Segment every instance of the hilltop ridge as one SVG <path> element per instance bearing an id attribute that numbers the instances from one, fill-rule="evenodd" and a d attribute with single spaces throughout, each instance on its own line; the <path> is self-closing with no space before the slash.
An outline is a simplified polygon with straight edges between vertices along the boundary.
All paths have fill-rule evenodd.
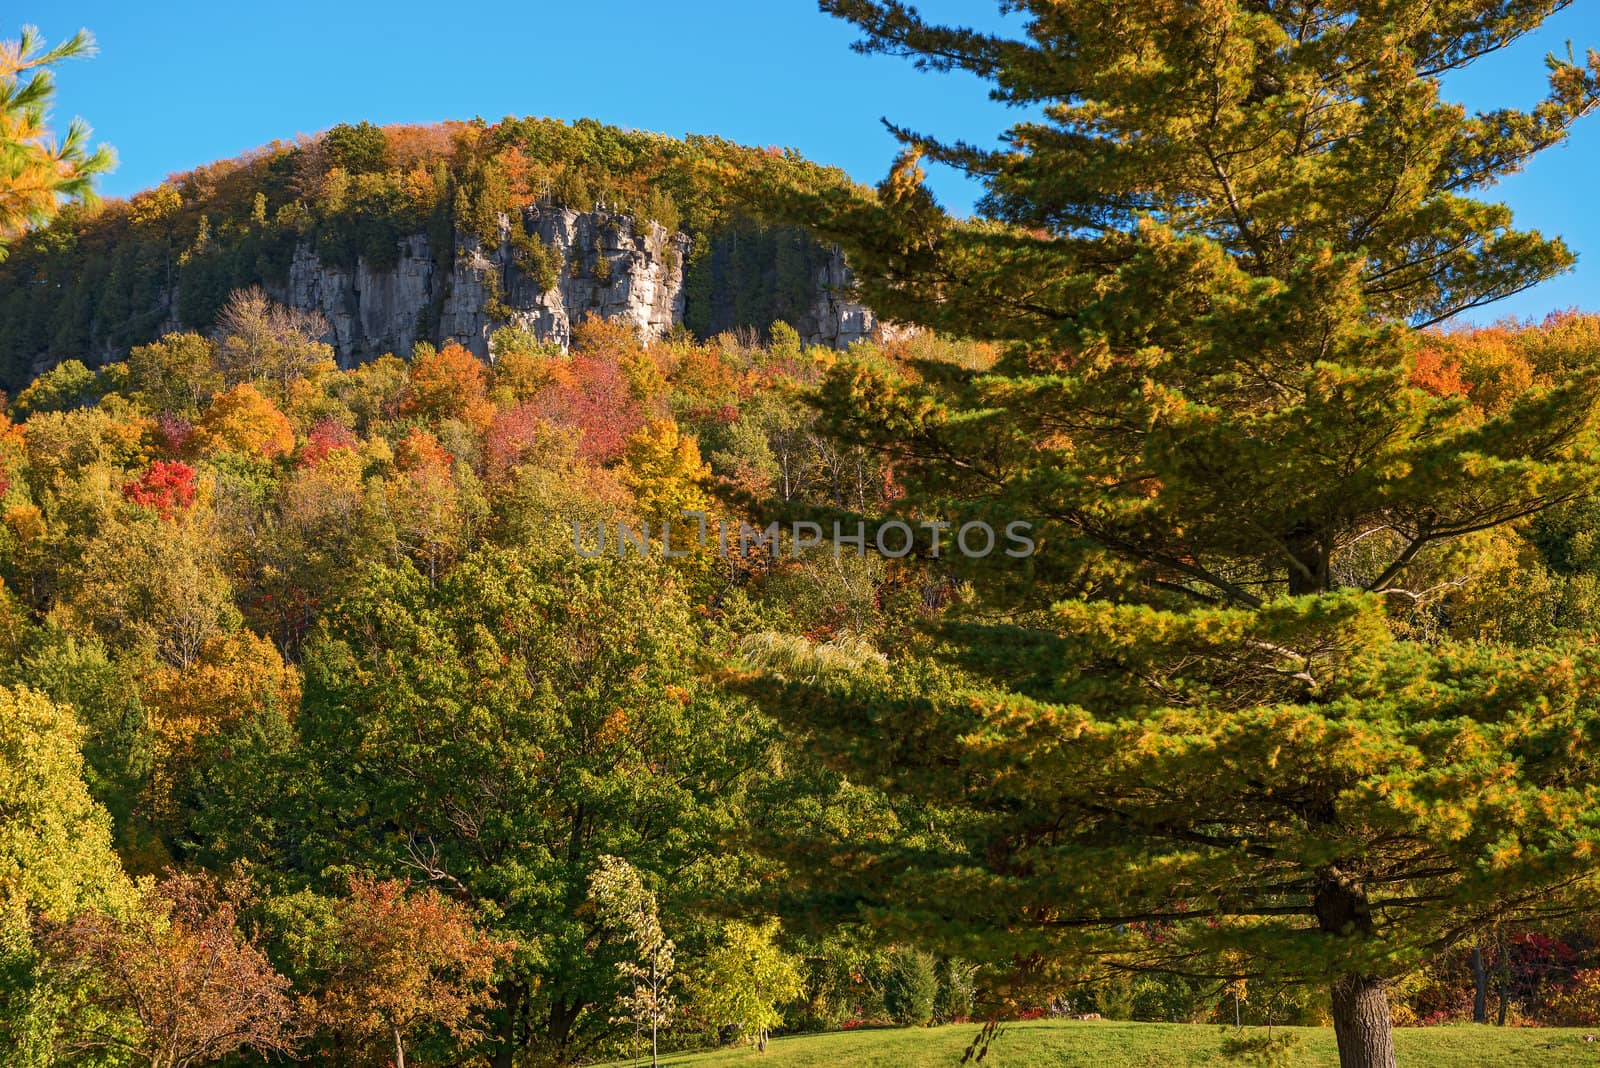
<path id="1" fill-rule="evenodd" d="M 257 284 L 286 304 L 323 314 L 341 364 L 352 365 L 388 352 L 406 353 L 415 342 L 457 342 L 486 357 L 493 330 L 512 324 L 554 344 L 567 344 L 573 324 L 589 314 L 628 322 L 649 338 L 683 327 L 702 335 L 787 321 L 809 343 L 843 347 L 880 329 L 874 315 L 845 296 L 850 277 L 841 256 L 796 229 L 769 225 L 741 204 L 728 179 L 751 161 L 778 158 L 810 184 L 846 183 L 846 175 L 774 149 L 754 149 L 711 137 L 674 138 L 594 123 L 529 118 L 413 126 L 347 125 L 178 174 L 154 189 L 92 208 L 74 207 L 20 244 L 0 272 L 0 385 L 13 389 L 66 358 L 102 365 L 169 331 L 208 328 L 231 290 Z"/>

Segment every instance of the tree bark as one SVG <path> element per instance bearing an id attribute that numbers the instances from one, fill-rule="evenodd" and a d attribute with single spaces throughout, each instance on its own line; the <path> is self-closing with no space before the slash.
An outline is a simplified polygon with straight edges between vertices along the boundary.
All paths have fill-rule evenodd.
<path id="1" fill-rule="evenodd" d="M 1475 945 L 1471 951 L 1471 964 L 1474 980 L 1473 1021 L 1480 1024 L 1487 1023 L 1487 1004 L 1489 989 L 1489 978 L 1481 948 Z"/>
<path id="2" fill-rule="evenodd" d="M 1341 1068 L 1395 1068 L 1396 1062 L 1387 992 L 1383 979 L 1350 972 L 1334 976 L 1331 988 L 1333 1017 Z M 1343 939 L 1370 938 L 1375 932 L 1367 893 L 1359 875 L 1335 863 L 1320 871 L 1312 904 L 1320 930 L 1328 936 Z"/>
<path id="3" fill-rule="evenodd" d="M 394 1068 L 405 1068 L 405 1057 L 402 1032 L 398 1027 L 391 1027 L 395 1048 L 395 1057 Z"/>
<path id="4" fill-rule="evenodd" d="M 493 1068 L 513 1068 L 517 1046 L 517 1020 L 522 1008 L 523 989 L 520 984 L 508 981 L 500 986 L 498 994 L 504 1016 L 500 1026 L 493 1058 Z"/>
<path id="5" fill-rule="evenodd" d="M 1329 592 L 1333 585 L 1330 570 L 1330 558 L 1326 541 L 1319 532 L 1309 527 L 1297 527 L 1283 539 L 1290 558 L 1288 572 L 1288 587 L 1291 597 Z"/>
<path id="6" fill-rule="evenodd" d="M 1389 1003 L 1384 982 L 1348 973 L 1335 979 L 1332 985 L 1332 1012 L 1341 1068 L 1396 1068 Z"/>

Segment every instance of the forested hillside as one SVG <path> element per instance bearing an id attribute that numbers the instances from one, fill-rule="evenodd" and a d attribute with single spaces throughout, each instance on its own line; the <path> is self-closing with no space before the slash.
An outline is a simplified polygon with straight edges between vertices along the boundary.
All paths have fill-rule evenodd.
<path id="1" fill-rule="evenodd" d="M 5 892 L 37 919 L 6 944 L 10 995 L 0 1034 L 8 1059 L 175 1044 L 379 1063 L 399 1044 L 427 1064 L 477 1049 L 497 1057 L 621 1055 L 656 1018 L 669 1046 L 703 1044 L 730 1025 L 746 1033 L 1041 1011 L 1060 990 L 1010 980 L 904 938 L 881 942 L 823 859 L 852 839 L 876 852 L 938 848 L 962 827 L 937 806 L 905 806 L 841 777 L 715 676 L 715 664 L 762 663 L 792 673 L 822 654 L 847 678 L 887 649 L 937 651 L 935 621 L 988 618 L 965 579 L 975 560 L 880 553 L 869 525 L 863 546 L 710 538 L 676 559 L 623 545 L 617 531 L 700 511 L 728 531 L 765 525 L 773 502 L 812 517 L 882 515 L 903 495 L 891 468 L 831 434 L 801 396 L 842 366 L 986 368 L 990 348 L 925 339 L 854 349 L 849 366 L 778 324 L 768 345 L 722 336 L 643 344 L 626 326 L 589 319 L 567 353 L 511 329 L 499 333 L 492 367 L 454 345 L 338 370 L 317 321 L 243 290 L 229 297 L 213 332 L 172 334 L 97 372 L 70 360 L 17 394 L 0 429 L 0 624 L 9 762 L 0 802 L 29 811 L 32 837 L 0 846 L 30 876 Z M 1414 623 L 1448 634 L 1534 642 L 1574 632 L 1598 609 L 1588 510 L 1565 510 L 1526 531 L 1484 542 L 1499 563 Z M 1540 327 L 1438 337 L 1418 365 L 1417 386 L 1490 409 L 1600 332 L 1594 320 L 1568 317 Z M 1502 1011 L 1582 1024 L 1600 956 L 1581 926 L 1481 946 Z M 1145 1019 L 1205 1019 L 1235 1012 L 1228 991 L 1203 982 L 1151 978 L 1079 988 L 1064 1005 Z M 1442 959 L 1397 997 L 1415 1019 L 1467 1012 L 1473 973 L 1460 955 Z M 1315 1022 L 1325 1010 L 1304 990 L 1242 1003 L 1245 1019 Z M 666 939 L 674 1009 L 655 1011 L 636 965 L 657 960 Z M 180 990 L 226 973 L 233 997 L 196 1006 Z M 917 684 L 942 690 L 960 677 L 931 675 Z"/>
<path id="2" fill-rule="evenodd" d="M 775 319 L 791 323 L 810 341 L 845 344 L 870 332 L 871 316 L 833 291 L 846 281 L 841 260 L 794 227 L 768 225 L 735 187 L 754 162 L 782 166 L 805 185 L 845 184 L 845 176 L 775 150 L 753 150 L 713 137 L 674 138 L 580 122 L 528 118 L 419 127 L 347 126 L 190 171 L 124 201 L 74 208 L 18 244 L 0 271 L 0 387 L 19 389 L 32 375 L 65 358 L 98 364 L 171 331 L 209 328 L 231 291 L 258 284 L 286 303 L 323 314 L 339 359 L 346 365 L 425 343 L 458 341 L 484 357 L 492 330 L 514 324 L 564 344 L 589 310 L 608 318 L 629 315 L 652 336 L 683 326 L 702 336 L 741 327 L 764 331 Z"/>
<path id="3" fill-rule="evenodd" d="M 710 494 L 715 477 L 759 495 L 860 512 L 877 507 L 891 490 L 884 469 L 862 452 L 831 444 L 793 393 L 836 358 L 776 326 L 770 347 L 720 337 L 644 347 L 626 327 L 590 320 L 568 354 L 511 333 L 491 368 L 456 345 L 337 370 L 317 324 L 246 291 L 225 304 L 214 338 L 189 332 L 134 348 L 129 359 L 93 373 L 75 360 L 21 390 L 0 429 L 0 631 L 14 774 L 4 804 L 37 805 L 50 832 L 71 843 L 38 883 L 7 890 L 40 911 L 32 940 L 9 946 L 13 988 L 31 990 L 0 1029 L 6 1060 L 40 1050 L 200 1041 L 166 1032 L 185 1014 L 150 999 L 179 997 L 219 964 L 175 955 L 168 938 L 221 939 L 239 998 L 180 1026 L 238 1028 L 257 1052 L 294 1046 L 312 1059 L 394 1049 L 621 1050 L 631 1019 L 617 967 L 640 952 L 627 910 L 608 919 L 595 873 L 618 864 L 677 947 L 676 991 L 709 983 L 701 1032 L 733 1020 L 716 1007 L 717 969 L 734 974 L 769 956 L 793 983 L 768 996 L 785 1011 L 764 1027 L 801 1017 L 822 1023 L 859 1016 L 860 950 L 841 928 L 790 921 L 818 964 L 776 949 L 777 927 L 741 926 L 725 910 L 754 901 L 778 869 L 757 849 L 817 820 L 879 834 L 896 818 L 870 797 L 823 773 L 747 703 L 721 692 L 704 673 L 751 635 L 772 630 L 856 642 L 891 636 L 953 595 L 938 571 L 825 548 L 781 558 L 773 546 L 719 552 L 715 541 L 682 559 L 579 555 L 572 527 L 675 519 L 685 508 L 728 518 Z M 349 954 L 402 955 L 406 1005 L 380 1001 L 389 966 L 348 964 Z M 7 864 L 55 847 L 7 840 Z M 981 352 L 942 346 L 928 355 L 982 360 Z"/>
<path id="4" fill-rule="evenodd" d="M 0 39 L 0 1065 L 171 1068 L 275 1064 L 518 1067 L 766 1056 L 772 1038 L 828 1031 L 771 1053 L 784 1064 L 1079 1059 L 1288 1064 L 1337 1054 L 1342 1068 L 1509 1057 L 1588 1064 L 1592 1033 L 1519 1034 L 1487 1026 L 1600 1026 L 1600 314 L 1466 321 L 1570 269 L 1574 251 L 1478 198 L 1600 107 L 1600 53 L 1547 55 L 1537 104 L 1475 114 L 1446 96 L 1447 76 L 1532 36 L 1565 0 L 1000 3 L 1000 30 L 933 24 L 900 0 L 820 0 L 861 35 L 856 50 L 976 78 L 1016 119 L 994 144 L 889 128 L 904 150 L 873 188 L 786 151 L 540 119 L 382 127 L 358 122 L 186 173 L 122 201 L 92 197 L 110 159 L 79 123 L 51 132 L 52 67 L 92 44 Z M 972 215 L 941 207 L 922 165 L 931 160 L 983 187 Z"/>

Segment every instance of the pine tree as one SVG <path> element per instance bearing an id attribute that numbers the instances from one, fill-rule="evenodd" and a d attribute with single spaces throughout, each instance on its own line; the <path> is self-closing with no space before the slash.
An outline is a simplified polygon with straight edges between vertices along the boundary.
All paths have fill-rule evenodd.
<path id="1" fill-rule="evenodd" d="M 18 40 L 0 41 L 0 258 L 4 258 L 6 245 L 28 228 L 47 222 L 57 211 L 63 199 L 82 199 L 91 195 L 93 177 L 111 168 L 115 158 L 105 146 L 89 149 L 90 130 L 80 119 L 70 123 L 65 138 L 54 140 L 48 126 L 48 111 L 54 89 L 51 67 L 66 59 L 93 54 L 93 38 L 84 30 L 54 48 L 47 48 L 34 27 L 24 27 Z"/>
<path id="2" fill-rule="evenodd" d="M 1544 351 L 1529 388 L 1492 412 L 1414 383 L 1421 330 L 1559 274 L 1572 260 L 1560 242 L 1512 228 L 1509 210 L 1469 196 L 1555 143 L 1598 102 L 1600 59 L 1549 58 L 1549 95 L 1533 109 L 1472 115 L 1440 98 L 1439 79 L 1529 34 L 1561 0 L 1395 0 L 1378 8 L 1328 0 L 1008 2 L 1016 37 L 930 25 L 899 0 L 824 0 L 822 7 L 862 28 L 861 50 L 908 55 L 924 70 L 972 72 L 1027 114 L 995 152 L 898 131 L 908 151 L 878 191 L 778 192 L 778 208 L 844 245 L 866 300 L 888 319 L 1003 344 L 1003 356 L 985 370 L 924 362 L 897 372 L 842 360 L 819 395 L 834 430 L 889 457 L 918 515 L 1037 523 L 1038 555 L 991 574 L 983 609 L 929 643 L 948 663 L 902 655 L 892 667 L 779 666 L 747 680 L 789 724 L 856 779 L 947 819 L 942 848 L 841 840 L 830 863 L 857 900 L 960 953 L 1016 962 L 1040 981 L 1111 968 L 1170 971 L 1225 982 L 1259 977 L 1320 984 L 1329 992 L 1343 1066 L 1393 1066 L 1387 982 L 1481 926 L 1569 910 L 1593 884 L 1600 805 L 1600 659 L 1586 646 L 1507 648 L 1434 637 L 1446 593 L 1474 570 L 1476 538 L 1596 489 L 1597 355 L 1580 344 Z M 920 157 L 962 168 L 987 183 L 981 220 L 954 220 L 921 184 Z"/>

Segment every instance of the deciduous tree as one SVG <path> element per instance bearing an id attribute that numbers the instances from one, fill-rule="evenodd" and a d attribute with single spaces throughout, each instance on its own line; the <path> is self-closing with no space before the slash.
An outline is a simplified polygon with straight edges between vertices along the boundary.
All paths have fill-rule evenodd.
<path id="1" fill-rule="evenodd" d="M 325 976 L 315 1010 L 320 1021 L 366 1040 L 381 1039 L 392 1049 L 394 1068 L 406 1068 L 406 1041 L 427 1028 L 444 1027 L 461 1041 L 478 1034 L 473 1018 L 492 1002 L 492 979 L 498 963 L 508 955 L 512 944 L 483 935 L 474 926 L 467 910 L 432 887 L 413 892 L 405 881 L 356 878 L 335 907 L 335 962 Z"/>
<path id="2" fill-rule="evenodd" d="M 617 971 L 630 988 L 621 1000 L 626 1020 L 638 1028 L 649 1027 L 652 1068 L 659 1064 L 659 1031 L 669 1020 L 677 1002 L 670 992 L 675 970 L 675 946 L 662 929 L 656 895 L 646 887 L 638 870 L 619 858 L 604 855 L 590 878 L 590 895 L 601 922 L 620 930 L 633 947 L 633 958 L 617 962 Z"/>
<path id="3" fill-rule="evenodd" d="M 265 1055 L 289 1053 L 298 1044 L 299 1028 L 286 980 L 240 927 L 240 890 L 203 875 L 172 874 L 158 883 L 145 885 L 137 906 L 125 917 L 98 912 L 82 913 L 53 936 L 52 949 L 58 968 L 90 969 L 88 1003 L 106 1012 L 130 1017 L 134 1025 L 126 1031 L 69 1032 L 68 1050 L 115 1049 L 145 1068 L 195 1068 L 247 1049 Z"/>
<path id="4" fill-rule="evenodd" d="M 725 927 L 721 943 L 708 954 L 698 980 L 698 1004 L 717 1026 L 735 1026 L 744 1039 L 765 1052 L 771 1030 L 782 1024 L 782 1006 L 800 997 L 804 983 L 798 966 L 775 943 L 778 927 L 777 920 L 759 926 L 736 922 Z"/>

